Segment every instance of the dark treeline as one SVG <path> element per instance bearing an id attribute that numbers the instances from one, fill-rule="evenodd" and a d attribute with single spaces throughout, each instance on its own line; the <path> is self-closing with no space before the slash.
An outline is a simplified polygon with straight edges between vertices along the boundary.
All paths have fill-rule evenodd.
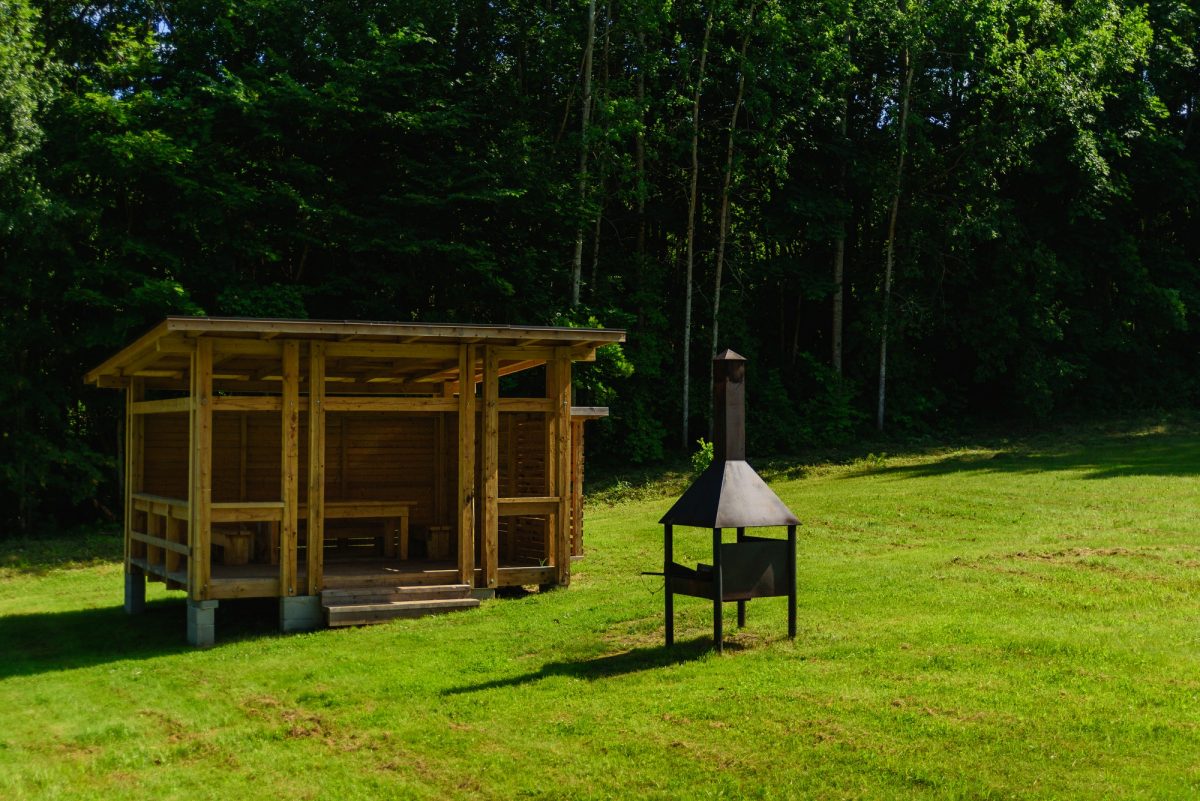
<path id="1" fill-rule="evenodd" d="M 167 313 L 603 325 L 629 328 L 629 344 L 580 376 L 580 401 L 612 404 L 614 417 L 589 438 L 591 454 L 650 463 L 708 433 L 709 358 L 716 340 L 750 357 L 751 449 L 756 455 L 848 439 L 878 424 L 901 433 L 978 417 L 1032 417 L 1192 402 L 1198 393 L 1200 130 L 1200 3 L 1195 0 L 932 0 L 590 0 L 523 2 L 504 0 L 130 0 L 123 2 L 0 0 L 0 421 L 0 518 L 5 532 L 108 515 L 115 489 L 119 398 L 82 387 L 82 373 Z"/>

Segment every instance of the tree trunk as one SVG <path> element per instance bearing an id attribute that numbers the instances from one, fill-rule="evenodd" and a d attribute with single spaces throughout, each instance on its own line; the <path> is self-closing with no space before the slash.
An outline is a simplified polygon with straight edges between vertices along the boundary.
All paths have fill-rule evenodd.
<path id="1" fill-rule="evenodd" d="M 740 53 L 740 66 L 737 90 L 727 137 L 727 149 L 720 210 L 718 244 L 716 256 L 712 320 L 712 341 L 711 356 L 715 357 L 719 344 L 719 313 L 723 273 L 724 252 L 727 238 L 734 151 L 734 139 L 737 121 L 744 95 L 746 56 L 751 33 L 753 29 L 755 9 L 752 4 L 750 11 L 750 24 L 744 37 Z M 712 405 L 713 364 L 710 359 L 709 428 L 710 437 L 712 436 L 714 415 Z"/>
<path id="2" fill-rule="evenodd" d="M 846 218 L 842 219 L 835 242 L 833 265 L 834 294 L 832 300 L 831 343 L 831 363 L 839 377 L 843 372 L 844 279 L 845 246 L 846 238 Z M 847 183 L 847 156 L 844 150 L 839 170 L 839 192 L 844 203 L 848 206 Z M 848 130 L 849 98 L 845 102 L 840 126 L 843 148 L 845 147 Z"/>
<path id="3" fill-rule="evenodd" d="M 589 293 L 594 303 L 597 298 L 599 262 L 601 243 L 601 233 L 604 210 L 607 173 L 607 159 L 600 159 L 600 173 L 598 182 L 599 196 L 594 224 L 592 256 L 590 274 Z M 611 22 L 611 0 L 605 6 L 601 88 L 599 92 L 601 107 L 607 102 L 609 81 L 609 53 Z"/>
<path id="4" fill-rule="evenodd" d="M 713 18 L 711 10 L 708 15 L 700 55 L 698 74 L 695 84 L 692 113 L 692 133 L 691 150 L 692 170 L 691 174 L 686 246 L 685 314 L 683 351 L 683 398 L 681 444 L 685 452 L 688 447 L 690 352 L 694 255 L 694 241 L 698 186 L 699 163 L 698 154 L 700 104 L 707 53 Z"/>
<path id="5" fill-rule="evenodd" d="M 595 218 L 593 234 L 593 244 L 590 271 L 589 294 L 594 304 L 597 300 L 598 276 L 601 241 L 601 231 L 605 200 L 604 194 L 605 190 L 606 177 L 603 168 L 598 182 L 599 188 L 599 201 L 597 205 L 597 213 Z"/>
<path id="6" fill-rule="evenodd" d="M 887 355 L 889 328 L 889 317 L 894 267 L 894 247 L 906 150 L 907 121 L 914 70 L 906 47 L 903 58 L 905 73 L 901 94 L 898 141 L 898 155 L 888 229 L 885 262 L 885 275 L 879 369 L 879 387 L 877 417 L 877 427 L 880 432 L 884 430 L 885 412 Z"/>
<path id="7" fill-rule="evenodd" d="M 645 180 L 645 136 L 644 129 L 645 107 L 645 81 L 646 41 L 644 31 L 639 31 L 638 36 L 640 65 L 637 78 L 637 99 L 639 120 L 644 124 L 639 126 L 635 147 L 635 156 L 637 180 L 636 203 L 638 223 L 637 253 L 640 258 L 645 256 L 646 229 L 645 202 L 646 193 Z M 638 268 L 642 266 L 639 260 Z"/>
<path id="8" fill-rule="evenodd" d="M 592 57 L 595 35 L 596 0 L 590 0 L 587 24 L 587 36 L 584 54 L 582 74 L 582 94 L 581 135 L 579 161 L 578 195 L 580 214 L 586 200 L 588 155 L 588 127 L 590 122 Z M 572 267 L 571 296 L 571 307 L 577 307 L 580 301 L 584 231 L 582 222 L 577 228 L 577 232 Z"/>

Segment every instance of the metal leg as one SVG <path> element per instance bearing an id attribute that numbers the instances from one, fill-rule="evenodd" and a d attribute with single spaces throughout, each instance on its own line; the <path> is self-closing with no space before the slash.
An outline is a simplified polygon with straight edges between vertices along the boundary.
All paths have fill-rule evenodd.
<path id="1" fill-rule="evenodd" d="M 713 552 L 714 596 L 713 600 L 714 616 L 714 645 L 718 653 L 723 653 L 723 577 L 721 561 L 721 528 L 713 528 Z"/>
<path id="2" fill-rule="evenodd" d="M 746 627 L 745 618 L 746 602 L 740 599 L 737 603 L 737 625 L 739 629 Z M 745 534 L 745 528 L 739 527 L 737 530 L 737 542 L 743 542 Z"/>
<path id="3" fill-rule="evenodd" d="M 794 640 L 796 636 L 797 612 L 797 569 L 796 526 L 791 524 L 788 528 L 788 563 L 789 567 L 788 620 L 788 637 Z"/>
<path id="4" fill-rule="evenodd" d="M 667 523 L 664 527 L 664 593 L 665 615 L 665 638 L 666 646 L 671 647 L 674 642 L 673 604 L 673 594 L 671 586 L 670 572 L 673 561 L 673 527 Z"/>

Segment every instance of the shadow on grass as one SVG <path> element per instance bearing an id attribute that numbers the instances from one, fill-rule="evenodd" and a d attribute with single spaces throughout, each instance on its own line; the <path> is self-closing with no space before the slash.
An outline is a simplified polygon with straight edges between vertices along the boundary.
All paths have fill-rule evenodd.
<path id="1" fill-rule="evenodd" d="M 120 532 L 102 529 L 83 529 L 82 531 L 35 539 L 18 539 L 0 540 L 0 579 L 7 575 L 43 575 L 55 570 L 88 568 L 105 564 L 119 563 L 122 558 L 122 539 Z"/>
<path id="2" fill-rule="evenodd" d="M 142 660 L 196 650 L 186 643 L 186 615 L 184 598 L 159 600 L 149 603 L 140 615 L 127 615 L 122 606 L 116 606 L 0 617 L 0 680 L 11 677 L 85 668 L 127 660 Z M 217 647 L 236 641 L 277 634 L 278 608 L 276 599 L 255 599 L 224 603 L 216 610 Z"/>
<path id="3" fill-rule="evenodd" d="M 1200 475 L 1200 437 L 1166 433 L 1117 435 L 1067 449 L 1041 451 L 1034 448 L 1005 450 L 993 454 L 953 456 L 925 464 L 870 467 L 848 473 L 843 477 L 880 476 L 898 478 L 924 478 L 966 473 L 1030 473 L 1063 471 L 1079 473 L 1081 479 L 1094 480 L 1128 477 L 1171 476 L 1175 477 Z"/>
<path id="4" fill-rule="evenodd" d="M 443 691 L 442 695 L 455 695 L 524 685 L 554 676 L 565 676 L 591 681 L 611 678 L 638 672 L 691 662 L 713 651 L 712 638 L 700 637 L 689 641 L 677 642 L 671 649 L 664 646 L 639 648 L 611 655 L 589 659 L 546 663 L 538 670 L 522 675 L 453 688 Z M 740 650 L 741 646 L 727 641 L 725 645 L 726 650 Z"/>

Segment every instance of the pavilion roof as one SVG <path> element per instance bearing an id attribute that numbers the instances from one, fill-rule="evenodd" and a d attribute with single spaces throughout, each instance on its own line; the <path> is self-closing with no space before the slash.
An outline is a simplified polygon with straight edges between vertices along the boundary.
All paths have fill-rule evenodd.
<path id="1" fill-rule="evenodd" d="M 271 369 L 277 363 L 278 339 L 324 342 L 331 361 L 329 381 L 347 380 L 360 385 L 372 382 L 407 385 L 403 392 L 458 379 L 457 346 L 464 344 L 489 345 L 501 349 L 499 356 L 502 375 L 542 365 L 561 348 L 567 348 L 572 360 L 593 360 L 596 347 L 625 341 L 624 330 L 535 326 L 447 324 L 407 322 L 309 320 L 232 317 L 169 317 L 85 375 L 85 381 L 99 386 L 122 387 L 135 377 L 167 382 L 184 377 L 196 338 L 213 338 L 221 359 L 213 378 L 219 381 L 261 385 L 277 378 Z"/>

